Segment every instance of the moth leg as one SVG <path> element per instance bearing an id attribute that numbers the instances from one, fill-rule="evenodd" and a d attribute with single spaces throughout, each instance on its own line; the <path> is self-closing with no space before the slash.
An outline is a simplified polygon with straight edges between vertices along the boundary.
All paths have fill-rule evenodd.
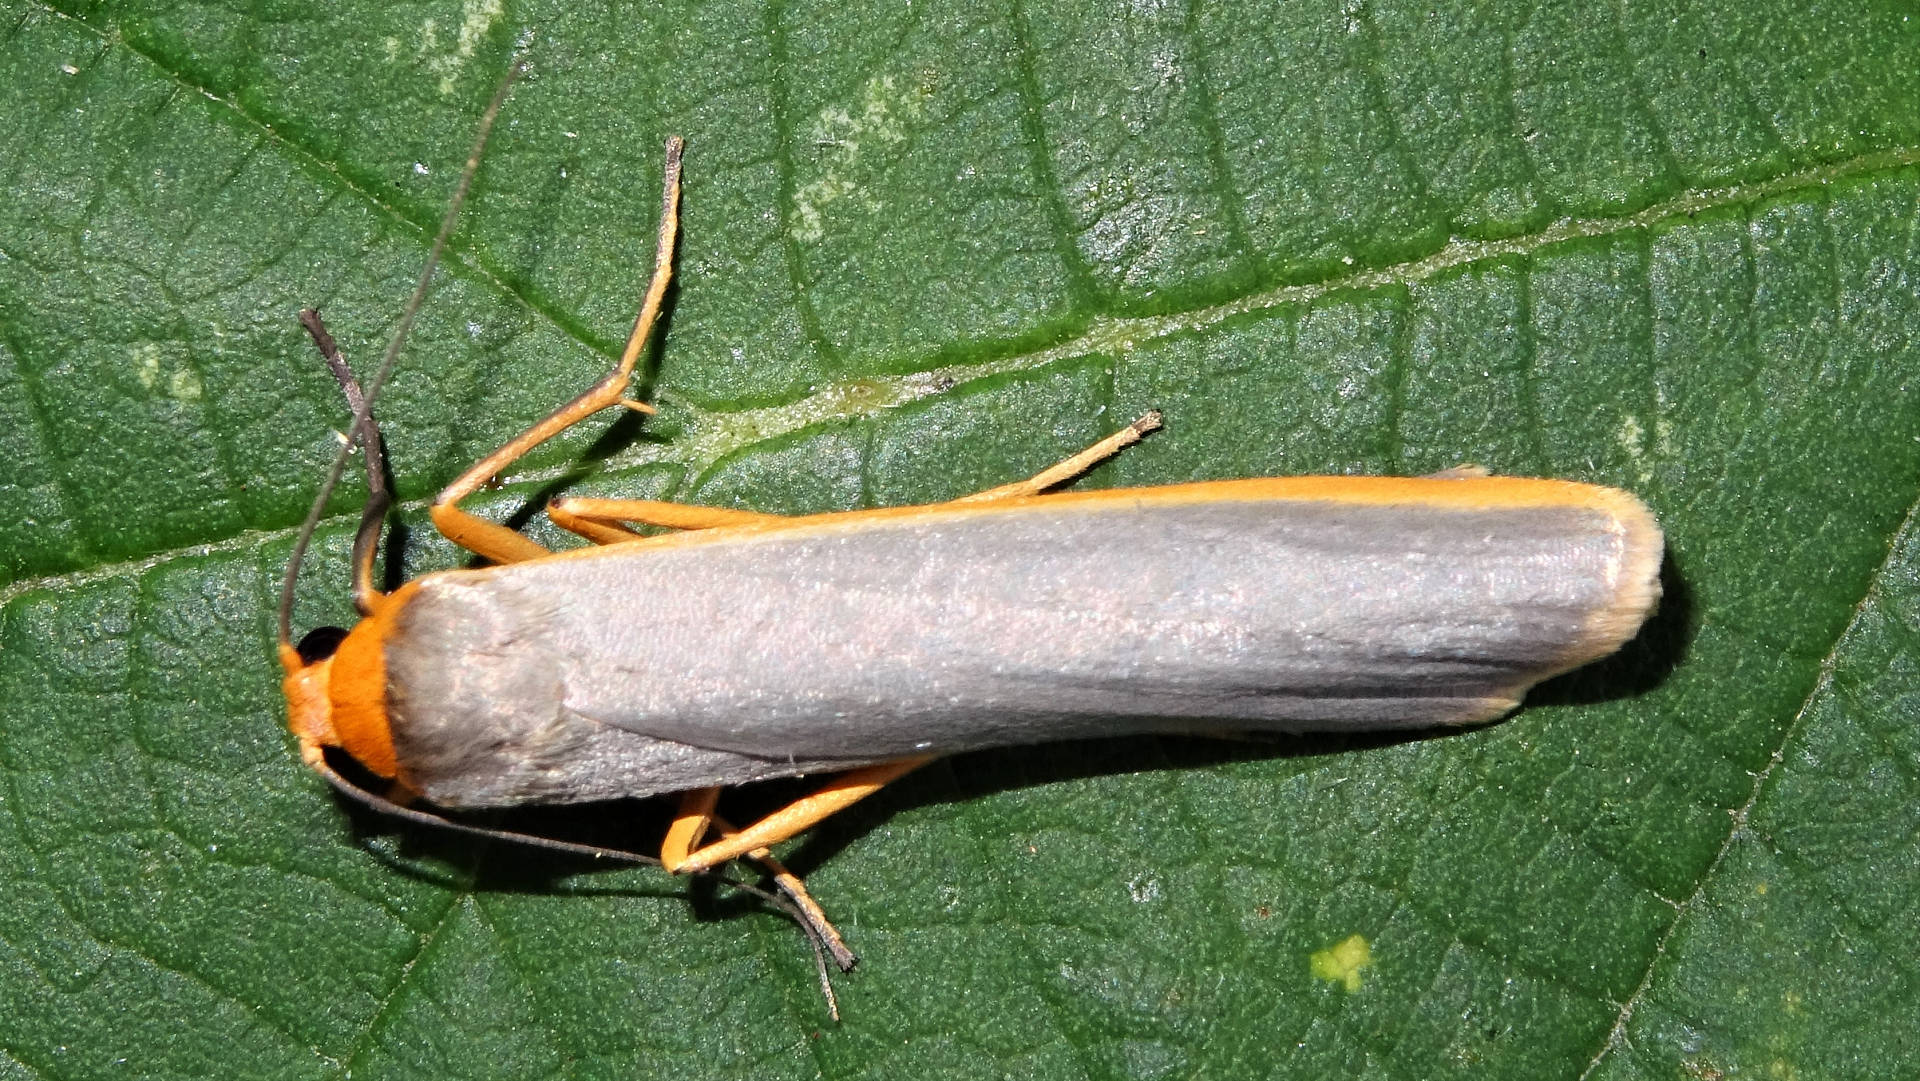
<path id="1" fill-rule="evenodd" d="M 652 407 L 624 398 L 635 365 L 655 323 L 670 279 L 677 227 L 682 141 L 677 136 L 667 141 L 662 214 L 659 225 L 653 274 L 618 366 L 596 384 L 472 466 L 436 496 L 430 511 L 435 527 L 451 541 L 490 560 L 503 564 L 550 555 L 546 549 L 508 528 L 461 510 L 457 504 L 531 449 L 603 409 L 621 404 L 642 412 L 653 412 Z"/>
<path id="2" fill-rule="evenodd" d="M 680 808 L 662 845 L 661 860 L 669 869 L 684 864 L 691 849 L 702 841 L 710 828 L 718 828 L 724 837 L 736 836 L 740 831 L 714 813 L 720 787 L 709 787 L 683 792 Z M 764 846 L 744 854 L 762 865 L 800 912 L 803 920 L 842 971 L 851 971 L 857 959 L 800 880 Z"/>
<path id="3" fill-rule="evenodd" d="M 1156 410 L 1146 413 L 1127 426 L 1080 452 L 1025 480 L 992 488 L 953 500 L 952 503 L 971 503 L 1037 495 L 1052 487 L 1073 479 L 1138 441 L 1147 433 L 1161 426 L 1162 415 Z"/>
<path id="4" fill-rule="evenodd" d="M 694 530 L 780 521 L 784 516 L 756 512 L 647 500 L 627 500 L 569 497 L 553 501 L 547 508 L 548 518 L 559 526 L 600 544 L 624 543 L 646 538 L 621 523 L 632 522 L 682 530 Z"/>
<path id="5" fill-rule="evenodd" d="M 932 760 L 934 756 L 921 756 L 856 769 L 829 782 L 814 794 L 803 798 L 733 835 L 694 851 L 683 860 L 674 861 L 663 851 L 663 862 L 671 873 L 707 870 L 719 864 L 788 839 L 878 790 L 890 782 Z"/>
<path id="6" fill-rule="evenodd" d="M 859 959 L 846 944 L 821 907 L 811 895 L 800 878 L 794 874 L 765 847 L 748 852 L 747 856 L 763 866 L 772 877 L 777 886 L 802 913 L 804 921 L 843 972 L 851 971 Z M 739 831 L 724 818 L 714 816 L 711 824 L 727 837 L 737 835 Z"/>
<path id="7" fill-rule="evenodd" d="M 643 538 L 640 534 L 617 523 L 598 521 L 572 513 L 561 504 L 565 501 L 556 500 L 549 503 L 546 511 L 548 519 L 561 528 L 583 537 L 596 545 L 609 545 L 629 542 Z"/>
<path id="8" fill-rule="evenodd" d="M 686 791 L 682 794 L 681 805 L 663 843 L 661 859 L 670 871 L 685 861 L 690 851 L 703 840 L 711 824 L 720 789 L 716 786 Z"/>

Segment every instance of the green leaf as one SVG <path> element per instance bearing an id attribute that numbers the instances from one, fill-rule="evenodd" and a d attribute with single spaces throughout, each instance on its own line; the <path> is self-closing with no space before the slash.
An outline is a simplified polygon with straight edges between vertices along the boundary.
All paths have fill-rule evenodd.
<path id="1" fill-rule="evenodd" d="M 198 1077 L 1899 1077 L 1920 1054 L 1920 463 L 1920 28 L 1902 4 L 1021 3 L 528 4 L 187 5 L 6 0 L 0 12 L 0 611 L 0 1075 Z M 393 327 L 494 83 L 522 44 L 533 67 L 504 112 L 450 260 L 380 410 L 409 520 L 396 575 L 459 562 L 419 519 L 419 500 L 611 365 L 650 264 L 663 137 L 688 137 L 682 272 L 646 388 L 664 415 L 602 420 L 531 455 L 482 509 L 521 522 L 557 486 L 786 512 L 943 499 L 1030 473 L 1153 406 L 1169 425 L 1086 483 L 1142 484 L 1287 472 L 1419 473 L 1459 463 L 1620 485 L 1647 498 L 1669 532 L 1666 606 L 1623 656 L 1547 685 L 1505 722 L 1458 735 L 1252 744 L 1134 739 L 964 756 L 929 767 L 789 847 L 865 962 L 837 984 L 846 1021 L 828 1024 L 803 939 L 786 919 L 721 891 L 413 831 L 343 806 L 293 753 L 270 640 L 278 571 L 347 415 L 293 317 L 315 304 L 364 367 Z M 362 490 L 348 486 L 302 582 L 301 626 L 347 620 L 345 546 Z M 513 820 L 623 843 L 659 830 L 664 811 L 648 805 Z"/>

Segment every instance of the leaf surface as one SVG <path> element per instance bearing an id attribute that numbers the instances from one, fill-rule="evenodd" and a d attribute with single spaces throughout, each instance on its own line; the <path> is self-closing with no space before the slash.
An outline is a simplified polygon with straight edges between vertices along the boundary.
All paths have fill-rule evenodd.
<path id="1" fill-rule="evenodd" d="M 176 5 L 108 2 L 0 5 L 0 579 L 0 1076 L 237 1077 L 1899 1077 L 1920 1024 L 1920 548 L 1920 31 L 1901 4 L 971 4 L 861 3 Z M 1628 487 L 1659 513 L 1671 548 L 1664 608 L 1621 656 L 1543 686 L 1503 724 L 1445 736 L 1252 743 L 1128 740 L 967 755 L 931 766 L 789 847 L 865 962 L 838 985 L 846 1021 L 828 1025 L 804 944 L 790 923 L 722 890 L 414 832 L 344 808 L 299 763 L 285 730 L 270 631 L 280 568 L 347 414 L 292 317 L 314 304 L 363 367 L 396 322 L 492 85 L 521 46 L 533 65 L 502 117 L 448 265 L 379 408 L 407 514 L 394 575 L 458 564 L 417 511 L 438 486 L 611 365 L 650 265 L 663 138 L 688 137 L 685 234 L 667 329 L 644 377 L 661 417 L 604 419 L 538 450 L 477 506 L 520 523 L 558 489 L 794 512 L 942 500 L 1031 473 L 1154 407 L 1168 427 L 1083 483 L 1128 485 L 1298 472 L 1419 474 L 1461 463 Z M 362 487 L 340 494 L 302 585 L 300 624 L 347 622 L 345 551 Z M 514 821 L 619 842 L 660 829 L 659 807 L 519 817 Z"/>

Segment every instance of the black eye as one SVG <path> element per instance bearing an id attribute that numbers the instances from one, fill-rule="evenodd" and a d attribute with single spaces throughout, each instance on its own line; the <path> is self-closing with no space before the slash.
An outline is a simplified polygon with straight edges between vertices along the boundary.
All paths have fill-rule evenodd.
<path id="1" fill-rule="evenodd" d="M 332 656 L 349 633 L 340 627 L 324 626 L 312 630 L 302 637 L 295 649 L 305 664 L 311 665 Z"/>

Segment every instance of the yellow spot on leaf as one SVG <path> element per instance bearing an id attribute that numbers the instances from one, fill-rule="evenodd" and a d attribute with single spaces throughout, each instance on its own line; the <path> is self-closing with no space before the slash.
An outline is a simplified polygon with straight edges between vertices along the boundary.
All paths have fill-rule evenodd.
<path id="1" fill-rule="evenodd" d="M 467 0 L 463 5 L 463 20 L 458 32 L 457 51 L 463 59 L 471 56 L 494 22 L 503 12 L 504 6 L 502 0 Z"/>
<path id="2" fill-rule="evenodd" d="M 199 375 L 186 365 L 178 350 L 165 351 L 159 343 L 145 342 L 130 346 L 130 360 L 133 373 L 145 390 L 166 395 L 180 401 L 197 401 L 203 396 L 204 388 Z"/>
<path id="3" fill-rule="evenodd" d="M 857 193 L 859 185 L 852 176 L 861 161 L 863 146 L 892 146 L 906 140 L 910 124 L 923 116 L 925 104 L 916 96 L 896 92 L 896 84 L 891 75 L 868 79 L 860 104 L 854 109 L 835 106 L 823 109 L 815 119 L 811 138 L 825 168 L 821 176 L 795 190 L 791 235 L 802 243 L 812 243 L 824 236 L 825 224 L 822 212 L 830 204 Z"/>
<path id="4" fill-rule="evenodd" d="M 157 345 L 149 342 L 135 345 L 130 349 L 132 365 L 136 377 L 145 388 L 152 389 L 159 379 L 161 364 L 161 354 Z"/>
<path id="5" fill-rule="evenodd" d="M 1617 436 L 1619 444 L 1631 460 L 1636 474 L 1641 483 L 1648 483 L 1652 478 L 1652 473 L 1645 451 L 1646 433 L 1638 418 L 1630 414 L 1624 418 Z"/>
<path id="6" fill-rule="evenodd" d="M 199 400 L 203 393 L 203 386 L 198 374 L 189 369 L 183 368 L 172 373 L 169 379 L 169 391 L 172 397 L 178 400 L 187 401 Z"/>
<path id="7" fill-rule="evenodd" d="M 439 76 L 438 89 L 442 95 L 452 94 L 457 76 L 466 61 L 472 57 L 495 21 L 503 14 L 504 0 L 463 0 L 461 23 L 457 29 L 453 52 L 439 54 L 439 32 L 435 20 L 429 19 L 422 24 L 418 53 L 426 60 L 426 68 Z"/>
<path id="8" fill-rule="evenodd" d="M 1310 958 L 1311 973 L 1317 978 L 1343 984 L 1349 993 L 1360 989 L 1362 981 L 1360 970 L 1372 966 L 1370 944 L 1362 935 L 1356 933 L 1338 944 L 1313 953 Z"/>

